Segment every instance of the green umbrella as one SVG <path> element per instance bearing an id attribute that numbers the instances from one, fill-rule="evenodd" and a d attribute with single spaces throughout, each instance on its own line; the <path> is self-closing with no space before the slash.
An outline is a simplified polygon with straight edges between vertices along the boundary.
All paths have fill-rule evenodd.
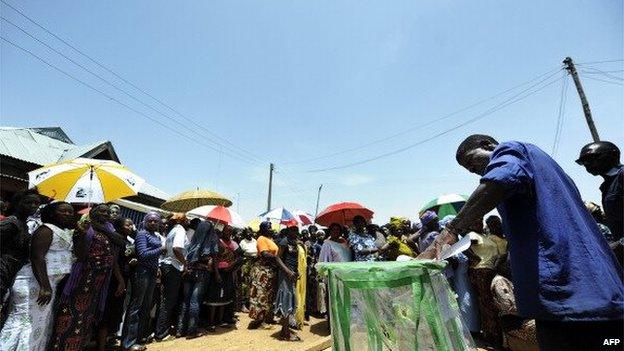
<path id="1" fill-rule="evenodd" d="M 421 214 L 428 210 L 434 210 L 438 214 L 438 218 L 442 219 L 443 218 L 448 215 L 456 215 L 467 200 L 469 196 L 457 194 L 446 194 L 432 200 L 428 202 L 423 206 L 419 212 Z"/>

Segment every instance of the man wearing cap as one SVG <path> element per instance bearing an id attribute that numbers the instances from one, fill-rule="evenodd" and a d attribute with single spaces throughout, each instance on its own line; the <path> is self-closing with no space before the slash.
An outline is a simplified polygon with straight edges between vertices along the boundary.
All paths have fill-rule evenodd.
<path id="1" fill-rule="evenodd" d="M 435 258 L 444 244 L 456 242 L 458 236 L 466 233 L 472 223 L 496 207 L 502 218 L 508 246 L 518 312 L 524 318 L 535 319 L 537 337 L 541 350 L 590 350 L 603 349 L 604 339 L 623 339 L 624 289 L 620 266 L 596 223 L 587 210 L 573 181 L 550 156 L 536 146 L 528 143 L 514 141 L 499 143 L 489 135 L 471 135 L 459 145 L 456 155 L 458 163 L 471 172 L 481 176 L 480 183 L 454 220 L 448 224 L 431 246 L 419 258 Z"/>
<path id="2" fill-rule="evenodd" d="M 601 176 L 604 180 L 600 187 L 602 195 L 602 204 L 605 215 L 605 220 L 615 240 L 620 240 L 624 235 L 624 228 L 623 224 L 624 216 L 624 166 L 620 162 L 620 149 L 614 144 L 607 141 L 600 141 L 585 145 L 581 150 L 579 158 L 576 162 L 586 168 L 587 172 L 595 176 Z"/>

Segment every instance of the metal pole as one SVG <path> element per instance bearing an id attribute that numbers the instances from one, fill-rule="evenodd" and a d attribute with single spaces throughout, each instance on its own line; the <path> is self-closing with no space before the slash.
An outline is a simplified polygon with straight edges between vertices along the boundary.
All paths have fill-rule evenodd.
<path id="1" fill-rule="evenodd" d="M 315 218 L 316 219 L 317 214 L 318 216 L 319 206 L 321 191 L 323 186 L 322 183 L 319 187 L 317 197 L 316 207 Z"/>
<path id="2" fill-rule="evenodd" d="M 270 163 L 270 172 L 269 183 L 268 196 L 267 207 L 267 211 L 270 211 L 271 209 L 272 189 L 272 182 L 273 178 L 274 164 L 272 163 Z"/>
<path id="3" fill-rule="evenodd" d="M 582 104 L 583 111 L 592 137 L 595 142 L 600 141 L 599 135 L 593 120 L 590 108 L 576 69 L 572 59 L 570 57 L 566 57 L 564 61 L 565 67 L 572 77 Z"/>

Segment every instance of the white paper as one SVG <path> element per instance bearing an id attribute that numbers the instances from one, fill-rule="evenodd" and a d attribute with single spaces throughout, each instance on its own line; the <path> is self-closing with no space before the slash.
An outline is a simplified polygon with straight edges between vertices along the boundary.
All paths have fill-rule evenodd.
<path id="1" fill-rule="evenodd" d="M 471 243 L 471 235 L 466 235 L 457 242 L 451 246 L 445 249 L 443 249 L 440 255 L 440 261 L 456 255 L 466 250 L 470 247 Z"/>

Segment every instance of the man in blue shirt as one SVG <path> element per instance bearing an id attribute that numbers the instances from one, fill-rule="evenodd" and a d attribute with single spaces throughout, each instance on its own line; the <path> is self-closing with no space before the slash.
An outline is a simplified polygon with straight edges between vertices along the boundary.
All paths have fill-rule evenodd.
<path id="1" fill-rule="evenodd" d="M 454 242 L 460 234 L 467 232 L 470 224 L 496 207 L 501 215 L 509 246 L 512 274 L 519 313 L 524 317 L 535 319 L 540 350 L 586 350 L 603 349 L 604 339 L 623 338 L 624 288 L 619 265 L 596 223 L 586 209 L 574 183 L 553 159 L 535 145 L 515 141 L 500 143 L 487 135 L 472 135 L 463 141 L 458 148 L 456 156 L 458 163 L 471 172 L 482 176 L 480 183 L 454 221 L 448 224 L 442 234 L 420 258 L 435 257 L 444 243 Z"/>

